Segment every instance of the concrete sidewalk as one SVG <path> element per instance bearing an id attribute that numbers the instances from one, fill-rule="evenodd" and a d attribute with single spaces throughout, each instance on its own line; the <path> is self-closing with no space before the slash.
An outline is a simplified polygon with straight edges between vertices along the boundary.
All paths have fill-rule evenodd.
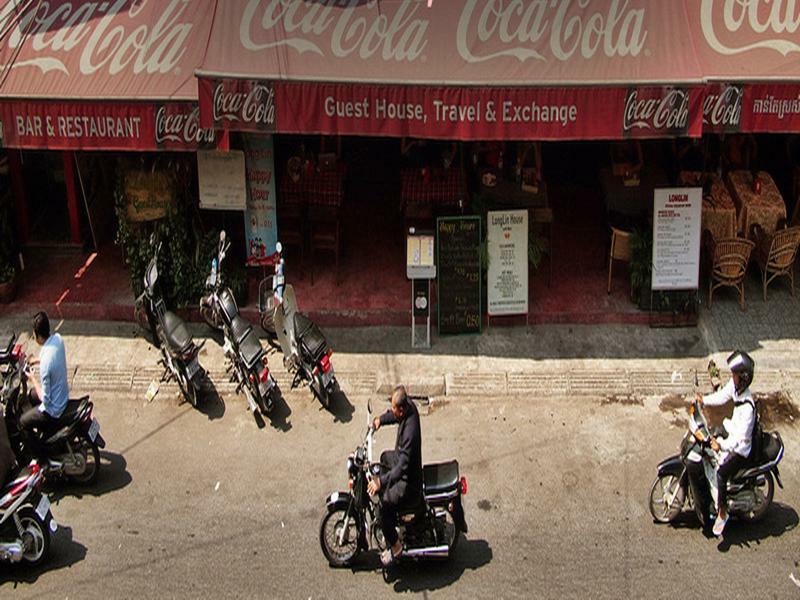
<path id="1" fill-rule="evenodd" d="M 766 303 L 759 299 L 751 302 L 747 312 L 741 312 L 735 302 L 715 304 L 713 312 L 702 310 L 698 328 L 654 329 L 640 325 L 545 325 L 493 328 L 477 336 L 434 337 L 431 349 L 410 349 L 410 327 L 324 328 L 335 351 L 332 360 L 343 391 L 350 395 L 387 394 L 396 383 L 406 383 L 413 393 L 444 397 L 525 395 L 576 396 L 637 396 L 692 392 L 696 368 L 701 391 L 709 388 L 706 366 L 711 357 L 722 366 L 728 353 L 736 347 L 751 352 L 757 363 L 754 392 L 782 391 L 800 399 L 800 367 L 796 358 L 800 342 L 800 311 L 788 292 Z M 143 338 L 137 326 L 128 322 L 64 321 L 52 324 L 64 335 L 75 392 L 100 387 L 143 395 L 149 383 L 160 376 L 158 351 Z M 230 392 L 221 346 L 205 325 L 190 324 L 196 341 L 207 340 L 200 358 L 218 392 Z M 29 340 L 30 319 L 4 318 L 0 320 L 0 331 L 13 329 Z M 288 391 L 290 381 L 278 354 L 270 354 L 270 366 L 283 391 Z M 28 349 L 35 351 L 35 345 L 28 340 Z"/>

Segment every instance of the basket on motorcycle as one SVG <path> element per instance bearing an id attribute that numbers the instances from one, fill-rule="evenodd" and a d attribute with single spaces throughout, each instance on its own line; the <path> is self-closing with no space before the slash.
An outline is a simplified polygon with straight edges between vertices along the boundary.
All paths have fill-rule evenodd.
<path id="1" fill-rule="evenodd" d="M 294 318 L 294 326 L 298 342 L 301 344 L 304 350 L 315 362 L 320 360 L 322 356 L 327 350 L 327 341 L 319 327 L 305 315 L 302 313 L 295 313 Z"/>
<path id="2" fill-rule="evenodd" d="M 0 364 L 5 364 L 10 361 L 16 338 L 15 332 L 7 332 L 0 335 Z"/>

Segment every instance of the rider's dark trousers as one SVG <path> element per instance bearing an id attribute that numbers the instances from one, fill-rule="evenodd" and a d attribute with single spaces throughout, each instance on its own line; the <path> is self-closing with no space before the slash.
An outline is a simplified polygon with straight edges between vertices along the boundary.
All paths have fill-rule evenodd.
<path id="1" fill-rule="evenodd" d="M 20 417 L 20 425 L 27 436 L 30 447 L 34 454 L 39 454 L 42 448 L 37 436 L 33 433 L 33 429 L 41 430 L 47 427 L 51 423 L 58 420 L 39 409 L 40 401 L 34 389 L 30 389 L 29 394 L 27 399 L 29 408 L 26 409 Z"/>
<path id="2" fill-rule="evenodd" d="M 718 497 L 717 508 L 725 507 L 727 515 L 727 482 L 735 473 L 746 466 L 747 462 L 747 458 L 740 455 L 734 452 L 730 452 L 722 463 L 718 466 L 717 473 Z"/>
<path id="3" fill-rule="evenodd" d="M 382 505 L 381 506 L 381 526 L 384 537 L 388 547 L 392 547 L 398 540 L 398 535 L 396 529 L 398 510 L 406 500 L 407 490 L 407 483 L 404 481 L 399 481 L 387 487 L 381 494 Z M 381 466 L 382 470 L 390 470 L 394 465 L 396 459 L 394 451 L 384 451 L 381 455 Z"/>

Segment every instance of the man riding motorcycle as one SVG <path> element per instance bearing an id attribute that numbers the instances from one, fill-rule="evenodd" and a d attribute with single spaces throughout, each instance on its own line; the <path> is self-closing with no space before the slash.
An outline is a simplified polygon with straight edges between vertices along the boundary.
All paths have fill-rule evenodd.
<path id="1" fill-rule="evenodd" d="M 728 357 L 727 364 L 733 376 L 725 386 L 710 395 L 704 396 L 698 393 L 697 398 L 701 405 L 710 406 L 721 406 L 732 400 L 734 405 L 732 417 L 724 419 L 723 426 L 728 436 L 719 440 L 712 436 L 710 441 L 712 449 L 718 453 L 717 482 L 718 495 L 717 502 L 717 516 L 713 526 L 713 533 L 717 536 L 721 536 L 728 519 L 727 504 L 727 483 L 730 477 L 746 466 L 751 450 L 753 429 L 756 417 L 755 403 L 749 388 L 753 380 L 755 362 L 747 353 L 737 350 Z"/>
<path id="2" fill-rule="evenodd" d="M 378 430 L 382 425 L 399 424 L 394 451 L 384 451 L 381 456 L 382 473 L 379 478 L 372 478 L 367 489 L 370 495 L 381 492 L 382 507 L 381 512 L 381 528 L 388 548 L 381 555 L 382 563 L 387 566 L 400 556 L 403 548 L 396 529 L 398 511 L 402 505 L 421 497 L 423 476 L 421 456 L 421 432 L 419 414 L 414 404 L 408 397 L 404 386 L 400 385 L 393 390 L 390 410 L 373 420 L 373 429 Z"/>

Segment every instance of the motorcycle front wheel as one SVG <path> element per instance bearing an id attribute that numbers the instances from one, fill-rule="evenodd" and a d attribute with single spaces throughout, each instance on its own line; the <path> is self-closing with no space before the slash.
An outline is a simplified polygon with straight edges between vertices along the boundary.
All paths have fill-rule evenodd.
<path id="1" fill-rule="evenodd" d="M 100 462 L 99 449 L 96 443 L 92 442 L 86 434 L 81 434 L 74 439 L 72 443 L 74 452 L 79 452 L 84 455 L 85 467 L 84 472 L 78 475 L 73 474 L 69 475 L 69 479 L 82 485 L 90 485 L 96 482 L 99 474 L 100 466 Z"/>
<path id="2" fill-rule="evenodd" d="M 150 339 L 152 341 L 156 340 L 151 328 L 146 309 L 142 300 L 137 300 L 134 309 L 134 319 L 137 324 Z"/>
<path id="3" fill-rule="evenodd" d="M 217 331 L 221 331 L 223 327 L 223 324 L 218 312 L 213 309 L 210 302 L 204 297 L 200 302 L 199 308 L 202 318 L 209 327 Z"/>
<path id="4" fill-rule="evenodd" d="M 19 510 L 18 514 L 23 534 L 27 539 L 29 547 L 27 551 L 22 555 L 22 560 L 33 566 L 39 565 L 47 556 L 49 552 L 51 543 L 51 535 L 45 523 L 39 516 L 31 506 L 25 506 Z"/>
<path id="5" fill-rule="evenodd" d="M 680 478 L 673 474 L 665 474 L 657 477 L 654 482 L 651 488 L 649 502 L 649 506 L 651 514 L 654 520 L 659 523 L 669 523 L 675 520 L 682 510 L 685 498 L 685 490 L 680 484 Z"/>
<path id="6" fill-rule="evenodd" d="M 356 518 L 352 516 L 348 517 L 349 509 L 342 507 L 329 512 L 323 517 L 320 527 L 320 541 L 323 554 L 331 566 L 338 568 L 348 566 L 358 553 L 359 549 L 358 543 L 359 529 Z M 345 526 L 344 537 L 340 545 L 340 539 Z"/>

